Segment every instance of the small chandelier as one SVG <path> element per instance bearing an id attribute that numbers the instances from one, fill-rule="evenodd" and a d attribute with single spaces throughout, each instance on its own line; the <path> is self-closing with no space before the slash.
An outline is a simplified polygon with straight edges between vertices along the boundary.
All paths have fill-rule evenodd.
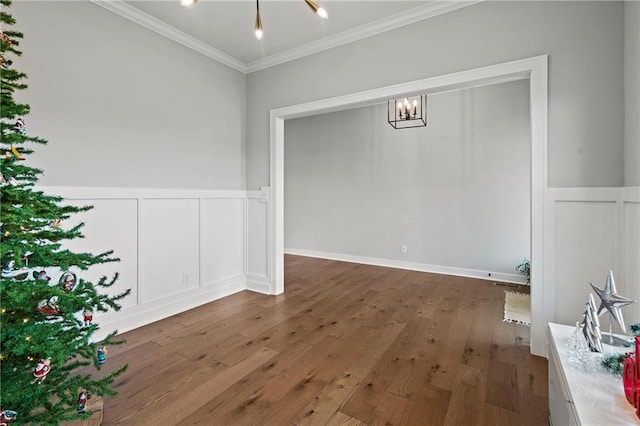
<path id="1" fill-rule="evenodd" d="M 426 95 L 420 95 L 418 96 L 406 97 L 401 99 L 389 100 L 388 103 L 388 121 L 391 126 L 396 129 L 401 129 L 419 127 L 426 127 L 427 123 L 426 118 L 426 112 L 427 108 L 426 101 Z"/>

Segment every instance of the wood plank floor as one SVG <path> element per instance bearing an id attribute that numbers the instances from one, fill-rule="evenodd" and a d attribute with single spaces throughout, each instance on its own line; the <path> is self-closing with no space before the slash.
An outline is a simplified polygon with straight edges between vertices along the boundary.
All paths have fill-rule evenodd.
<path id="1" fill-rule="evenodd" d="M 548 425 L 547 360 L 529 355 L 529 328 L 502 322 L 505 287 L 486 281 L 294 256 L 285 256 L 286 294 L 275 297 L 245 291 L 124 334 L 128 344 L 109 348 L 109 360 L 100 373 L 105 374 L 126 362 L 131 368 L 114 383 L 120 394 L 105 399 L 104 425 L 184 425 Z"/>

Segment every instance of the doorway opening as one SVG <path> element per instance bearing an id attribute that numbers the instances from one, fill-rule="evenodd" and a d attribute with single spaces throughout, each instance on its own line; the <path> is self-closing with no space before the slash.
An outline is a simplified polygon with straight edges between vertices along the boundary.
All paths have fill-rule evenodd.
<path id="1" fill-rule="evenodd" d="M 511 81 L 529 79 L 530 94 L 531 152 L 531 233 L 530 237 L 532 310 L 531 351 L 534 355 L 546 356 L 546 325 L 554 310 L 553 288 L 545 289 L 543 249 L 544 239 L 544 190 L 547 186 L 547 119 L 548 97 L 547 91 L 548 57 L 544 55 L 537 57 L 499 64 L 351 94 L 272 110 L 270 116 L 270 179 L 271 197 L 269 217 L 269 247 L 267 255 L 271 294 L 282 294 L 284 290 L 284 120 L 374 105 L 399 96 L 409 96 L 421 93 L 433 94 Z"/>

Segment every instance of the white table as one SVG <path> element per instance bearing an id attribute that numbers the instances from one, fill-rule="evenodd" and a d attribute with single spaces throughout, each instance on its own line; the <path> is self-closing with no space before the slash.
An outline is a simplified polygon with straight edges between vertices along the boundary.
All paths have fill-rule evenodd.
<path id="1" fill-rule="evenodd" d="M 635 408 L 626 400 L 621 378 L 616 378 L 600 366 L 592 373 L 585 372 L 579 367 L 569 362 L 570 351 L 567 344 L 576 327 L 549 323 L 548 330 L 548 368 L 550 421 L 553 426 L 572 425 L 607 425 L 639 425 L 640 421 L 635 412 Z M 603 355 L 633 351 L 633 348 L 626 348 L 614 347 L 604 344 Z"/>

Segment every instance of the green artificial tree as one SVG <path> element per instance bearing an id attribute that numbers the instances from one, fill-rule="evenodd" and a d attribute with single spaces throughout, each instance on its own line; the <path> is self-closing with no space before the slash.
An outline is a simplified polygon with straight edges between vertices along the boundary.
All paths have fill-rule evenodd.
<path id="1" fill-rule="evenodd" d="M 99 327 L 92 321 L 93 313 L 120 309 L 119 302 L 129 291 L 111 297 L 100 291 L 116 283 L 117 273 L 111 280 L 104 276 L 95 284 L 78 277 L 92 265 L 116 261 L 111 251 L 95 255 L 88 253 L 76 253 L 65 248 L 64 241 L 82 237 L 82 224 L 65 229 L 65 219 L 91 208 L 64 205 L 61 197 L 49 195 L 33 188 L 43 171 L 29 166 L 27 161 L 34 145 L 47 143 L 44 139 L 29 135 L 24 120 L 29 111 L 29 105 L 15 102 L 14 91 L 26 89 L 26 75 L 14 68 L 13 59 L 21 55 L 19 44 L 23 34 L 12 29 L 16 21 L 7 11 L 11 4 L 10 0 L 0 0 L 0 76 L 0 161 L 1 165 L 0 202 L 0 260 L 2 268 L 0 280 L 0 423 L 56 424 L 65 421 L 88 418 L 92 413 L 83 409 L 86 395 L 115 395 L 112 385 L 114 378 L 126 370 L 126 365 L 101 378 L 94 377 L 105 360 L 102 346 L 123 343 L 114 340 L 115 331 L 101 342 L 94 342 L 92 337 Z"/>

